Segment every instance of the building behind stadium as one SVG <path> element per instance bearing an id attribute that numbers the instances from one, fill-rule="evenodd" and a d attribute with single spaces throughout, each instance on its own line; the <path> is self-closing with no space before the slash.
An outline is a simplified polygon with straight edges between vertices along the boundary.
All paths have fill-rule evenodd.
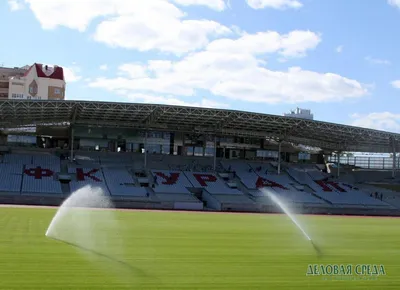
<path id="1" fill-rule="evenodd" d="M 15 67 L 11 68 L 5 67 L 0 67 L 0 99 L 16 99 L 39 100 L 64 100 L 65 96 L 66 84 L 64 76 L 64 69 L 61 67 L 56 65 L 52 66 L 35 63 L 31 66 Z"/>

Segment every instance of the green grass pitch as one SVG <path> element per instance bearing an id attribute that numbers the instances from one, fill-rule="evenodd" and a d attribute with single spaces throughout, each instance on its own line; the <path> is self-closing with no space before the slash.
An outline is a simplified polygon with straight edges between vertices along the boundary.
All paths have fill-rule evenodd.
<path id="1" fill-rule="evenodd" d="M 167 212 L 119 211 L 115 213 L 119 226 L 117 231 L 111 231 L 107 238 L 110 248 L 122 241 L 125 249 L 114 249 L 115 257 L 106 257 L 85 251 L 64 243 L 44 237 L 45 231 L 57 209 L 33 208 L 0 208 L 0 289 L 231 289 L 396 289 L 400 289 L 400 219 L 390 218 L 374 218 L 299 216 L 300 220 L 321 249 L 322 256 L 318 257 L 313 247 L 284 215 L 238 214 Z M 344 281 L 331 276 L 306 276 L 308 264 L 383 264 L 387 275 L 365 280 L 357 277 Z M 105 225 L 102 234 L 107 234 L 108 229 Z"/>

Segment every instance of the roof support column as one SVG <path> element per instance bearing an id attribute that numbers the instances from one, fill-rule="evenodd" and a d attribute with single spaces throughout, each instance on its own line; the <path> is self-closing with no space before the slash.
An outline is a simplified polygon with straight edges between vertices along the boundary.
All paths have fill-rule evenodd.
<path id="1" fill-rule="evenodd" d="M 207 140 L 207 134 L 204 134 L 203 137 L 203 142 L 202 155 L 203 157 L 206 156 Z"/>
<path id="2" fill-rule="evenodd" d="M 186 142 L 185 133 L 182 133 L 182 147 L 181 156 L 185 156 L 187 155 L 186 146 L 186 144 L 185 146 Z"/>
<path id="3" fill-rule="evenodd" d="M 338 152 L 337 153 L 337 178 L 341 177 L 340 176 L 340 161 L 341 163 L 340 159 L 341 155 L 342 152 L 340 151 Z"/>
<path id="4" fill-rule="evenodd" d="M 74 152 L 73 154 L 74 142 L 74 129 L 72 125 L 71 126 L 71 135 L 70 150 L 70 161 L 72 164 L 73 160 L 73 156 Z"/>
<path id="5" fill-rule="evenodd" d="M 392 151 L 393 157 L 392 174 L 392 178 L 395 178 L 396 174 L 396 141 L 393 137 L 392 140 Z"/>
<path id="6" fill-rule="evenodd" d="M 145 131 L 144 144 L 144 168 L 147 169 L 147 130 Z"/>
<path id="7" fill-rule="evenodd" d="M 214 147 L 213 162 L 213 170 L 216 171 L 216 160 L 217 156 L 216 158 L 217 152 L 217 137 L 215 134 L 214 139 Z"/>
<path id="8" fill-rule="evenodd" d="M 281 147 L 282 141 L 279 141 L 278 150 L 278 175 L 280 175 L 281 169 Z"/>

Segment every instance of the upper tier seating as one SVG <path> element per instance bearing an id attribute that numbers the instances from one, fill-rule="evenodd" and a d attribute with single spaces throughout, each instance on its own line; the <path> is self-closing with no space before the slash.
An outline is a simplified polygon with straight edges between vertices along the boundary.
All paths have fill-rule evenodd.
<path id="1" fill-rule="evenodd" d="M 60 158 L 54 155 L 47 154 L 49 155 L 41 154 L 37 154 L 32 156 L 32 164 L 38 166 L 55 170 L 55 172 L 60 172 L 60 168 L 61 164 Z"/>
<path id="2" fill-rule="evenodd" d="M 53 193 L 62 194 L 61 185 L 59 181 L 55 179 L 56 175 L 60 170 L 60 165 L 52 165 L 43 166 L 35 165 L 26 165 L 24 171 L 23 181 L 22 188 L 22 192 L 27 193 L 46 193 L 48 194 Z M 50 161 L 45 163 L 49 163 Z"/>
<path id="3" fill-rule="evenodd" d="M 243 162 L 233 161 L 234 162 L 225 161 L 221 161 L 221 163 L 225 170 L 232 171 L 230 172 L 235 172 L 236 174 L 244 185 L 249 189 L 256 189 L 257 187 L 257 181 L 259 177 L 249 165 Z"/>
<path id="4" fill-rule="evenodd" d="M 159 193 L 190 193 L 186 187 L 192 187 L 192 185 L 189 181 L 184 173 L 180 171 L 158 170 L 152 170 L 152 177 L 155 184 L 154 192 Z"/>
<path id="5" fill-rule="evenodd" d="M 213 194 L 242 194 L 242 192 L 236 189 L 229 188 L 226 184 L 213 173 L 195 172 L 185 172 L 185 174 L 193 186 L 197 188 L 202 188 Z"/>
<path id="6" fill-rule="evenodd" d="M 21 188 L 22 178 L 23 166 L 20 164 L 0 164 L 0 191 L 5 192 L 20 192 Z"/>
<path id="7" fill-rule="evenodd" d="M 61 194 L 62 192 L 60 182 L 55 179 L 56 173 L 60 172 L 60 159 L 56 156 L 49 154 L 6 154 L 4 157 L 4 165 L 9 167 L 12 170 L 18 170 L 13 174 L 17 174 L 21 177 L 22 183 L 22 188 L 19 182 L 18 191 L 25 193 L 54 193 Z M 20 178 L 19 177 L 14 180 L 17 184 Z M 15 190 L 17 186 L 15 183 Z"/>
<path id="8" fill-rule="evenodd" d="M 369 206 L 388 207 L 388 204 L 377 199 L 370 197 L 364 193 L 354 189 L 352 189 L 348 186 L 342 183 L 328 182 L 329 188 L 340 188 L 340 190 L 330 190 L 332 191 L 325 190 L 317 192 L 316 194 L 329 201 L 337 205 L 352 205 Z"/>
<path id="9" fill-rule="evenodd" d="M 129 172 L 124 168 L 103 168 L 103 173 L 108 187 L 111 195 L 116 196 L 132 196 L 143 197 L 147 195 L 147 190 L 143 187 L 135 186 L 135 182 L 133 178 Z"/>
<path id="10" fill-rule="evenodd" d="M 328 175 L 324 173 L 317 169 L 308 169 L 310 170 L 306 170 L 307 174 L 314 180 L 320 180 L 325 179 Z"/>
<path id="11" fill-rule="evenodd" d="M 267 188 L 264 190 L 271 191 L 271 193 L 276 195 L 280 198 L 282 198 L 285 202 L 292 203 L 298 203 L 313 204 L 320 205 L 325 203 L 321 200 L 307 192 L 298 191 L 292 190 L 286 190 L 278 188 Z M 268 197 L 268 194 L 263 195 Z M 263 192 L 263 190 L 260 191 Z"/>
<path id="12" fill-rule="evenodd" d="M 32 164 L 32 159 L 33 159 L 32 155 L 24 154 L 6 154 L 4 157 L 3 161 L 4 163 L 13 164 L 17 164 L 21 165 Z"/>
<path id="13" fill-rule="evenodd" d="M 267 175 L 270 173 L 275 173 L 277 172 L 276 168 L 269 163 L 260 163 L 250 162 L 249 165 L 258 175 L 264 177 L 264 174 Z"/>
<path id="14" fill-rule="evenodd" d="M 318 181 L 317 182 L 312 179 L 310 175 L 306 172 L 298 169 L 292 168 L 288 168 L 287 171 L 290 176 L 299 183 L 305 185 L 306 185 L 316 192 L 319 192 L 323 190 L 321 186 L 322 183 Z"/>
<path id="15" fill-rule="evenodd" d="M 139 168 L 143 171 L 144 159 L 144 154 L 132 153 L 78 152 L 75 157 L 75 164 L 69 164 L 68 171 L 73 177 L 69 185 L 72 192 L 86 185 L 101 187 L 105 193 L 120 197 L 157 197 L 161 201 L 198 201 L 191 193 L 192 188 L 203 188 L 203 194 L 209 193 L 210 203 L 213 198 L 218 199 L 221 203 L 232 204 L 257 200 L 261 201 L 266 195 L 259 189 L 264 188 L 276 194 L 289 203 L 298 203 L 344 207 L 391 207 L 386 202 L 369 196 L 361 190 L 357 190 L 351 186 L 352 182 L 339 182 L 324 180 L 329 175 L 322 173 L 314 164 L 282 164 L 281 174 L 277 174 L 276 168 L 269 163 L 263 163 L 234 160 L 223 160 L 217 163 L 222 165 L 226 171 L 236 172 L 236 176 L 245 186 L 237 185 L 243 192 L 235 188 L 230 188 L 227 182 L 221 179 L 217 173 L 212 171 L 212 158 L 198 157 L 186 157 L 151 154 L 147 154 L 147 168 L 152 168 L 151 173 L 147 178 L 152 189 L 137 186 L 138 182 L 129 172 Z M 56 178 L 61 171 L 61 162 L 59 158 L 51 154 L 13 154 L 4 154 L 0 161 L 0 191 L 9 192 L 62 194 L 61 185 Z M 356 176 L 363 179 L 374 173 L 364 172 L 348 172 L 348 176 Z M 380 178 L 384 177 L 390 173 L 381 174 Z M 64 192 L 69 187 L 63 186 Z M 250 200 L 247 193 L 253 196 Z M 226 177 L 233 174 L 220 175 Z"/>
<path id="16" fill-rule="evenodd" d="M 91 185 L 92 186 L 101 188 L 105 194 L 110 194 L 104 181 L 105 180 L 102 172 L 100 168 L 83 168 L 72 166 L 68 168 L 68 172 L 73 174 L 74 178 L 71 180 L 70 185 L 71 193 L 87 185 Z"/>

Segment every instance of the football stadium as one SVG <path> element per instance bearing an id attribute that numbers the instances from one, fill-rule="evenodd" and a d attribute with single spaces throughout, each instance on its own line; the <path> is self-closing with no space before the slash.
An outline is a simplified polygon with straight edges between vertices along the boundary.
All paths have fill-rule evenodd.
<path id="1" fill-rule="evenodd" d="M 55 100 L 1 100 L 0 105 L 1 148 L 0 170 L 1 234 L 0 251 L 1 260 L 0 289 L 398 289 L 400 278 L 398 242 L 399 238 L 399 183 L 395 173 L 400 164 L 396 158 L 400 134 L 303 119 L 238 111 L 164 105 Z M 392 154 L 392 158 L 369 157 L 360 161 L 341 152 L 375 152 Z"/>

